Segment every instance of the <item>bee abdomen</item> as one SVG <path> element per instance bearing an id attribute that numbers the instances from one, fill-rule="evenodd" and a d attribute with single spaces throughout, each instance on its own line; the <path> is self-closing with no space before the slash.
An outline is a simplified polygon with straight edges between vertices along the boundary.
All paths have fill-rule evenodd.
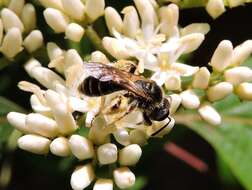
<path id="1" fill-rule="evenodd" d="M 122 90 L 122 87 L 114 83 L 112 82 L 114 81 L 99 81 L 99 79 L 97 79 L 91 76 L 88 76 L 79 87 L 80 92 L 88 96 L 101 96 L 109 94 L 116 91 Z"/>

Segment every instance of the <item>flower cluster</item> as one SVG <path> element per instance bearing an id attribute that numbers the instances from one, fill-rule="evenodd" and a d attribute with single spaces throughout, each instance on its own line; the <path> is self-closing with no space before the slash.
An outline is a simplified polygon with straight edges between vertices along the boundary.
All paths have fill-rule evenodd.
<path id="1" fill-rule="evenodd" d="M 85 1 L 77 0 L 38 0 L 46 8 L 44 12 L 44 17 L 48 25 L 57 33 L 65 33 L 66 38 L 75 42 L 79 42 L 82 38 L 85 32 L 84 26 L 93 22 L 98 18 L 104 14 L 104 10 L 105 4 L 104 0 L 89 0 Z"/>
<path id="2" fill-rule="evenodd" d="M 12 59 L 20 52 L 25 48 L 30 54 L 40 48 L 43 44 L 43 36 L 40 30 L 36 30 L 36 12 L 35 8 L 31 3 L 27 3 L 23 0 L 11 0 L 6 8 L 2 8 L 0 15 L 1 15 L 0 22 L 0 43 L 1 45 L 0 50 L 8 59 Z M 23 40 L 23 35 L 27 36 Z"/>
<path id="3" fill-rule="evenodd" d="M 153 121 L 150 127 L 146 125 L 142 112 L 138 108 L 131 110 L 129 99 L 124 95 L 125 91 L 119 91 L 102 97 L 88 97 L 79 92 L 79 86 L 88 75 L 84 67 L 85 63 L 75 49 L 63 50 L 53 42 L 49 42 L 46 47 L 50 61 L 48 67 L 43 67 L 38 60 L 31 58 L 24 66 L 28 74 L 44 87 L 22 80 L 18 85 L 20 89 L 32 93 L 30 100 L 33 113 L 26 114 L 14 112 L 10 112 L 7 117 L 9 122 L 24 135 L 18 139 L 18 147 L 36 154 L 52 154 L 63 157 L 73 155 L 80 161 L 85 160 L 85 165 L 79 165 L 71 175 L 71 185 L 74 190 L 80 190 L 85 188 L 95 181 L 94 190 L 113 189 L 113 182 L 121 189 L 129 188 L 134 185 L 135 175 L 129 168 L 135 165 L 140 159 L 142 152 L 141 148 L 152 137 L 161 137 L 169 132 L 175 123 L 173 118 L 167 118 L 163 121 Z M 229 40 L 223 40 L 217 47 L 209 63 L 212 71 L 205 67 L 194 67 L 180 62 L 179 57 L 195 50 L 199 47 L 210 28 L 207 23 L 194 23 L 182 28 L 178 24 L 179 11 L 177 5 L 173 4 L 160 7 L 155 0 L 134 0 L 135 6 L 128 6 L 121 11 L 124 15 L 123 20 L 115 9 L 111 7 L 104 8 L 104 0 L 86 0 L 85 2 L 78 0 L 40 0 L 41 4 L 46 7 L 44 14 L 45 19 L 49 26 L 57 33 L 65 32 L 66 38 L 78 42 L 84 34 L 83 24 L 92 22 L 104 13 L 105 20 L 111 36 L 105 36 L 102 40 L 102 44 L 109 54 L 117 60 L 113 63 L 100 51 L 91 52 L 90 61 L 106 64 L 122 69 L 130 62 L 136 65 L 135 75 L 143 75 L 148 70 L 149 78 L 153 80 L 162 88 L 170 102 L 170 113 L 172 117 L 182 107 L 188 109 L 195 109 L 205 121 L 213 125 L 220 125 L 221 117 L 211 104 L 222 99 L 230 94 L 234 93 L 244 100 L 252 100 L 252 70 L 248 67 L 241 65 L 252 52 L 252 41 L 248 40 L 234 48 Z M 110 165 L 113 172 L 105 179 L 98 175 L 99 166 Z M 79 131 L 80 127 L 86 128 L 86 135 L 81 135 Z M 7 49 L 12 53 L 12 49 Z"/>

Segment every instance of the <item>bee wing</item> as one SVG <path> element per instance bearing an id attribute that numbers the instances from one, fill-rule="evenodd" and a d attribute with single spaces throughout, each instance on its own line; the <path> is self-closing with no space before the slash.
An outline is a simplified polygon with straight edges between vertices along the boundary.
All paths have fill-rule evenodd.
<path id="1" fill-rule="evenodd" d="M 125 89 L 137 95 L 146 99 L 150 99 L 150 98 L 146 92 L 139 86 L 135 84 L 135 81 L 140 80 L 145 80 L 145 79 L 139 76 L 129 73 L 120 70 L 114 67 L 100 63 L 94 62 L 89 62 L 84 64 L 87 72 L 88 74 L 89 75 L 100 80 L 101 81 L 111 81 L 119 85 Z"/>

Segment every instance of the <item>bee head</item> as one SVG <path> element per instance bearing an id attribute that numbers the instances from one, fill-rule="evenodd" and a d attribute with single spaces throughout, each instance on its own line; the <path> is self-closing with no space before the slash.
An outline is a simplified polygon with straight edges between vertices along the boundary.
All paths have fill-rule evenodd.
<path id="1" fill-rule="evenodd" d="M 157 104 L 154 108 L 149 115 L 150 119 L 157 121 L 161 121 L 165 119 L 169 116 L 169 112 L 170 104 L 168 100 L 169 99 L 164 98 L 161 102 L 162 103 Z"/>
<path id="2" fill-rule="evenodd" d="M 148 82 L 150 81 L 146 82 L 143 85 L 143 87 L 146 93 L 148 93 L 150 97 L 155 101 L 153 102 L 160 102 L 162 100 L 163 94 L 161 88 L 153 81 Z"/>

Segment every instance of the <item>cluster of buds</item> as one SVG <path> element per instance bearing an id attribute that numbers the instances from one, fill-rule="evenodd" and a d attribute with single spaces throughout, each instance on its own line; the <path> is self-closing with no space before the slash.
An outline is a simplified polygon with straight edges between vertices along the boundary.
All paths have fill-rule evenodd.
<path id="1" fill-rule="evenodd" d="M 101 179 L 95 175 L 94 167 L 94 163 L 101 165 L 110 165 L 114 167 L 113 172 L 113 178 L 116 185 L 122 189 L 132 187 L 135 182 L 135 175 L 128 167 L 133 166 L 140 160 L 142 152 L 141 148 L 155 132 L 155 136 L 162 136 L 170 131 L 174 124 L 173 120 L 166 128 L 159 133 L 156 133 L 167 121 L 158 122 L 154 122 L 152 126 L 145 126 L 142 114 L 140 110 L 136 110 L 126 115 L 128 104 L 127 98 L 122 96 L 120 92 L 109 95 L 105 97 L 87 97 L 79 93 L 77 89 L 85 76 L 83 68 L 83 61 L 76 50 L 71 49 L 67 51 L 61 49 L 54 43 L 47 43 L 47 49 L 50 60 L 49 67 L 53 67 L 65 77 L 65 80 L 51 69 L 42 66 L 39 61 L 33 58 L 28 61 L 25 65 L 25 69 L 31 77 L 35 79 L 44 86 L 46 90 L 41 89 L 38 85 L 25 81 L 21 81 L 18 85 L 20 89 L 32 93 L 30 100 L 34 113 L 27 114 L 14 112 L 10 112 L 7 116 L 9 122 L 24 135 L 18 139 L 18 146 L 22 149 L 37 154 L 47 154 L 50 152 L 55 155 L 63 157 L 73 155 L 79 160 L 92 160 L 87 164 L 76 168 L 71 177 L 71 185 L 74 190 L 85 189 L 93 180 L 97 179 L 93 189 L 97 190 L 106 188 L 113 189 L 113 181 L 110 179 Z M 92 53 L 90 61 L 109 62 L 103 53 L 97 51 Z M 79 127 L 84 125 L 88 130 L 88 134 L 85 136 L 78 134 Z M 80 113 L 85 119 L 85 123 L 80 123 L 78 118 L 74 117 L 76 112 Z M 117 110 L 111 108 L 118 103 L 119 98 L 121 103 Z"/>
<path id="2" fill-rule="evenodd" d="M 104 14 L 105 3 L 104 0 L 89 0 L 85 1 L 77 0 L 38 0 L 46 8 L 44 11 L 44 17 L 48 25 L 57 33 L 65 33 L 66 38 L 75 42 L 79 42 L 82 38 L 85 32 L 84 26 L 93 22 L 97 19 Z"/>
<path id="3" fill-rule="evenodd" d="M 0 13 L 1 16 L 0 21 L 0 50 L 8 59 L 12 59 L 20 52 L 25 48 L 30 54 L 40 48 L 43 44 L 43 36 L 40 30 L 36 30 L 36 12 L 35 8 L 31 3 L 27 3 L 23 0 L 11 0 L 7 6 L 7 7 L 2 9 Z M 26 37 L 23 39 L 23 35 Z"/>
<path id="4" fill-rule="evenodd" d="M 186 2 L 187 5 L 184 5 L 184 2 L 180 0 L 163 0 L 164 4 L 166 2 L 170 2 L 175 3 L 182 6 L 183 7 L 190 6 L 188 7 L 198 6 L 196 5 L 201 6 L 205 4 L 205 6 L 206 10 L 211 17 L 215 19 L 216 18 L 223 14 L 226 10 L 227 6 L 229 8 L 233 8 L 239 6 L 245 5 L 245 3 L 251 3 L 251 0 L 225 0 L 227 1 L 221 0 L 213 0 L 201 1 L 201 0 L 193 2 L 192 3 Z"/>

